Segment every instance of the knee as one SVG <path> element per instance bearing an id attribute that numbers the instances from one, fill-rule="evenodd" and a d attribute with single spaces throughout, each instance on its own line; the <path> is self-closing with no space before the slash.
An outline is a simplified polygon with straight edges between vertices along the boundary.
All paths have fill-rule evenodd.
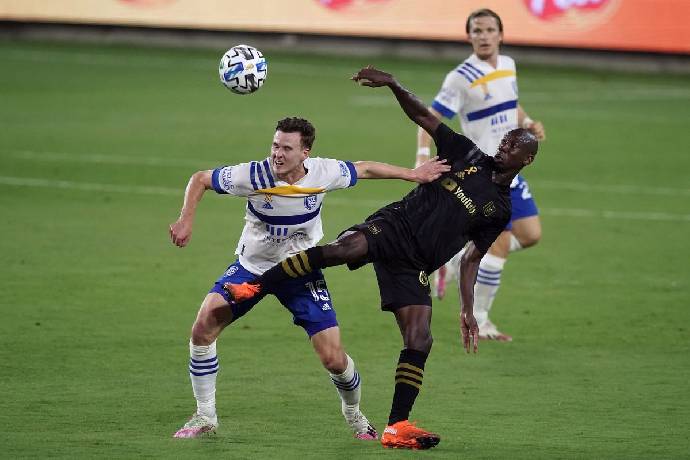
<path id="1" fill-rule="evenodd" d="M 347 359 L 345 353 L 340 349 L 331 349 L 319 352 L 319 357 L 324 368 L 333 374 L 340 374 L 344 372 L 347 367 Z"/>
<path id="2" fill-rule="evenodd" d="M 433 342 L 433 338 L 430 329 L 426 325 L 422 327 L 416 327 L 408 329 L 405 334 L 404 339 L 405 348 L 412 349 L 424 352 L 428 354 L 431 350 Z"/>
<path id="3" fill-rule="evenodd" d="M 523 248 L 528 248 L 536 245 L 541 239 L 542 235 L 541 228 L 537 228 L 523 235 L 520 235 L 519 242 Z"/>
<path id="4" fill-rule="evenodd" d="M 192 343 L 196 345 L 208 345 L 217 339 L 217 335 L 202 315 L 199 315 L 194 323 L 192 327 L 191 335 Z"/>
<path id="5" fill-rule="evenodd" d="M 336 259 L 346 263 L 359 261 L 366 254 L 367 250 L 367 245 L 365 237 L 359 232 L 353 232 L 329 244 L 324 247 L 324 255 L 326 259 Z"/>

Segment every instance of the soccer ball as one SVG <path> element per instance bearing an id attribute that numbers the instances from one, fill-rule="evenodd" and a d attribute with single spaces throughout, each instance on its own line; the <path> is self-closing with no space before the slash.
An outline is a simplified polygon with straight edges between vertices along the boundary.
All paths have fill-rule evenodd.
<path id="1" fill-rule="evenodd" d="M 249 94 L 258 90 L 263 84 L 267 76 L 267 63 L 261 52 L 255 48 L 247 45 L 238 45 L 229 49 L 221 58 L 219 68 L 219 74 L 221 83 L 228 89 L 237 94 Z"/>

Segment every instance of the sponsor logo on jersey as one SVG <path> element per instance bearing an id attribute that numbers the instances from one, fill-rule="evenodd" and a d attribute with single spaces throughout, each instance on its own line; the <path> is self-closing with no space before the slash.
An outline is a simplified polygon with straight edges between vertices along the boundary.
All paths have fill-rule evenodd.
<path id="1" fill-rule="evenodd" d="M 470 215 L 474 215 L 476 213 L 477 209 L 472 199 L 467 196 L 462 188 L 458 186 L 457 182 L 450 178 L 444 178 L 441 182 L 441 186 L 442 186 L 456 197 L 467 210 Z"/>
<path id="2" fill-rule="evenodd" d="M 271 204 L 272 199 L 272 195 L 266 194 L 264 194 L 264 203 L 262 206 L 263 209 L 274 209 L 272 205 Z"/>
<path id="3" fill-rule="evenodd" d="M 239 267 L 235 265 L 233 265 L 225 272 L 225 276 L 228 277 L 234 275 L 239 269 Z"/>
<path id="4" fill-rule="evenodd" d="M 310 195 L 304 198 L 304 206 L 307 210 L 311 210 L 315 208 L 317 204 L 317 199 L 316 195 Z"/>
<path id="5" fill-rule="evenodd" d="M 428 275 L 424 272 L 426 271 L 420 271 L 419 276 L 419 282 L 424 286 L 429 286 L 429 284 Z"/>
<path id="6" fill-rule="evenodd" d="M 344 162 L 339 161 L 338 163 L 340 168 L 341 176 L 344 177 L 348 177 L 350 173 L 348 168 L 347 167 Z"/>
<path id="7" fill-rule="evenodd" d="M 234 188 L 234 186 L 232 182 L 232 168 L 225 168 L 221 171 L 220 178 L 220 182 L 222 183 L 223 189 L 229 190 Z"/>

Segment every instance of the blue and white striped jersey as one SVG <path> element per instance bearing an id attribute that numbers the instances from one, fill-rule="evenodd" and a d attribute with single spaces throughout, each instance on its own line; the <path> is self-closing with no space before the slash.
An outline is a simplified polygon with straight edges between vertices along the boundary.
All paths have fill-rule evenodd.
<path id="1" fill-rule="evenodd" d="M 357 175 L 353 164 L 349 162 L 322 158 L 307 158 L 304 163 L 308 173 L 294 185 L 275 179 L 269 159 L 216 168 L 212 175 L 213 188 L 217 193 L 247 197 L 247 203 L 244 228 L 235 252 L 243 267 L 255 274 L 259 275 L 285 258 L 317 244 L 323 236 L 321 216 L 321 208 L 326 192 L 353 186 L 357 183 Z"/>
<path id="2" fill-rule="evenodd" d="M 505 133 L 518 127 L 517 107 L 518 103 L 518 94 L 515 63 L 511 57 L 498 55 L 497 67 L 493 68 L 489 63 L 480 59 L 474 54 L 447 75 L 439 92 L 432 104 L 433 108 L 447 118 L 452 118 L 459 113 L 462 132 L 474 142 L 487 155 L 494 156 L 501 140 Z"/>

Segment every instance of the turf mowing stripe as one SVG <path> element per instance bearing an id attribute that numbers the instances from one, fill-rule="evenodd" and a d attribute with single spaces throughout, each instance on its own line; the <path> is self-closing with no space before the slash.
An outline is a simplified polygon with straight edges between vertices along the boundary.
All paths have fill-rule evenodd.
<path id="1" fill-rule="evenodd" d="M 188 160 L 176 158 L 152 157 L 140 157 L 91 153 L 83 154 L 78 154 L 54 152 L 43 152 L 24 150 L 5 150 L 6 156 L 20 160 L 46 162 L 70 162 L 104 164 L 114 164 L 165 167 L 190 167 L 211 169 L 218 165 L 227 164 L 221 160 Z M 690 189 L 665 187 L 655 187 L 639 185 L 614 184 L 595 184 L 572 182 L 550 181 L 538 181 L 530 180 L 531 186 L 535 189 L 544 189 L 565 190 L 581 192 L 586 192 L 649 195 L 680 196 L 690 196 Z"/>
<path id="2" fill-rule="evenodd" d="M 182 196 L 183 189 L 179 188 L 125 185 L 90 183 L 78 182 L 61 180 L 57 181 L 38 178 L 27 178 L 0 176 L 0 185 L 30 187 L 38 187 L 84 191 L 143 194 L 154 195 Z M 571 209 L 548 208 L 540 210 L 543 215 L 561 217 L 596 218 L 654 221 L 690 222 L 690 214 L 680 214 L 657 212 L 633 212 L 605 210 Z M 338 198 L 328 198 L 328 204 L 349 206 L 356 205 L 379 206 L 386 204 L 386 201 L 372 200 L 357 200 L 355 204 L 350 200 Z"/>

